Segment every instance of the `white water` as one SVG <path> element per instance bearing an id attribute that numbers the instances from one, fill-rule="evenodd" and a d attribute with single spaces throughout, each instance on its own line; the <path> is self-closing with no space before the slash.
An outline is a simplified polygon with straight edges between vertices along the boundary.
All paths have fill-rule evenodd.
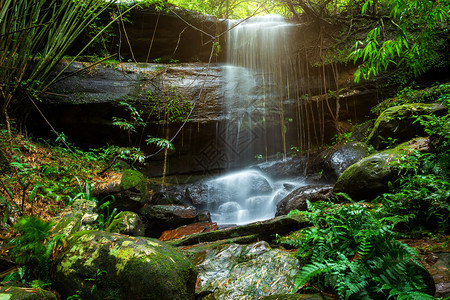
<path id="1" fill-rule="evenodd" d="M 255 17 L 238 24 L 241 21 L 229 21 L 229 30 L 227 37 L 227 58 L 228 64 L 225 68 L 225 79 L 224 94 L 227 113 L 227 122 L 225 130 L 226 154 L 229 167 L 249 164 L 256 154 L 267 156 L 272 143 L 278 145 L 284 142 L 281 122 L 276 122 L 277 118 L 283 118 L 282 109 L 279 105 L 281 95 L 279 82 L 287 55 L 287 35 L 290 25 L 286 23 L 282 17 L 277 15 L 271 15 L 262 17 Z M 211 213 L 212 220 L 220 224 L 243 224 L 275 217 L 277 202 L 288 193 L 283 188 L 283 182 L 273 181 L 254 169 L 226 175 L 208 182 L 209 190 L 209 200 L 208 209 Z M 280 129 L 272 128 L 272 136 L 267 132 L 267 119 L 275 120 L 272 124 L 280 123 Z M 255 153 L 261 151 L 265 153 Z"/>
<path id="2" fill-rule="evenodd" d="M 269 15 L 262 17 L 255 17 L 240 23 L 240 21 L 229 21 L 228 26 L 230 30 L 227 36 L 227 64 L 224 68 L 225 84 L 223 88 L 227 123 L 225 125 L 224 135 L 227 145 L 226 152 L 228 167 L 247 165 L 254 161 L 254 155 L 260 154 L 266 157 L 277 152 L 285 152 L 282 147 L 285 143 L 285 133 L 283 105 L 282 103 L 285 98 L 286 74 L 287 61 L 290 44 L 288 38 L 292 25 L 286 23 L 282 17 L 277 15 Z"/>
<path id="3" fill-rule="evenodd" d="M 228 65 L 224 67 L 226 83 L 224 87 L 224 94 L 227 117 L 223 138 L 226 142 L 226 157 L 229 168 L 251 164 L 257 154 L 266 157 L 277 152 L 286 152 L 285 130 L 283 106 L 284 94 L 287 79 L 286 69 L 288 54 L 288 35 L 291 25 L 285 22 L 281 16 L 275 15 L 269 15 L 262 17 L 255 17 L 238 24 L 239 21 L 230 21 L 228 27 L 232 28 L 227 34 L 227 59 Z M 220 177 L 207 182 L 209 189 L 208 209 L 211 214 L 212 221 L 222 224 L 243 224 L 273 218 L 276 211 L 276 204 L 289 193 L 282 186 L 287 181 L 275 181 L 254 170 L 245 170 Z M 302 183 L 293 181 L 294 186 Z"/>
<path id="4" fill-rule="evenodd" d="M 221 224 L 235 224 L 240 225 L 272 218 L 274 217 L 277 203 L 289 193 L 288 189 L 284 185 L 295 186 L 300 186 L 305 184 L 301 181 L 287 180 L 273 181 L 261 172 L 256 170 L 246 170 L 226 175 L 206 182 L 208 186 L 208 209 L 211 214 L 212 221 Z"/>

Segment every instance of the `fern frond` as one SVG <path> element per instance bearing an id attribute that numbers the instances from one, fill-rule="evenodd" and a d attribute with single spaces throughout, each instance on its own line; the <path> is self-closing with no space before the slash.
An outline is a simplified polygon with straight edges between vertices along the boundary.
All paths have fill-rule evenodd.
<path id="1" fill-rule="evenodd" d="M 295 281 L 295 285 L 296 289 L 297 289 L 313 278 L 323 273 L 327 272 L 332 268 L 328 266 L 327 265 L 327 264 L 316 262 L 312 263 L 304 266 L 300 272 L 297 276 Z"/>

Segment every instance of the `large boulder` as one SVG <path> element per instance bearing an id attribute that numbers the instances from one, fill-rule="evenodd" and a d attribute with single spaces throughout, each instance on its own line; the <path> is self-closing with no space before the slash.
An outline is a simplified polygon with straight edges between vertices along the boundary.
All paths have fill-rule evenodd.
<path id="1" fill-rule="evenodd" d="M 294 190 L 277 204 L 277 209 L 276 216 L 287 215 L 290 211 L 295 209 L 303 211 L 307 210 L 307 205 L 306 200 L 312 202 L 328 200 L 331 196 L 333 191 L 333 185 L 310 185 L 301 187 Z"/>
<path id="2" fill-rule="evenodd" d="M 424 129 L 420 122 L 414 122 L 417 120 L 417 116 L 430 114 L 443 115 L 448 114 L 448 109 L 445 105 L 433 103 L 434 104 L 414 103 L 410 104 L 405 104 L 389 108 L 382 112 L 381 114 L 377 119 L 367 141 L 377 149 L 383 148 L 389 145 L 389 139 L 393 139 L 397 142 L 403 142 L 417 136 L 423 135 Z"/>
<path id="3" fill-rule="evenodd" d="M 268 295 L 294 292 L 294 279 L 300 268 L 299 262 L 291 252 L 283 251 L 279 249 L 271 249 L 267 242 L 263 241 L 248 245 L 242 245 L 234 244 L 208 248 L 192 248 L 185 251 L 186 255 L 196 262 L 199 272 L 199 278 L 197 289 L 200 293 L 203 291 L 213 291 L 214 299 L 236 299 L 247 298 L 252 299 Z"/>
<path id="4" fill-rule="evenodd" d="M 323 167 L 323 175 L 326 179 L 334 181 L 351 165 L 355 163 L 367 155 L 368 150 L 368 146 L 361 142 L 350 142 L 335 148 L 327 152 L 324 158 Z"/>
<path id="5" fill-rule="evenodd" d="M 348 194 L 353 200 L 369 200 L 374 198 L 381 193 L 388 191 L 390 183 L 393 183 L 396 178 L 398 173 L 396 171 L 400 165 L 400 162 L 402 158 L 417 150 L 428 150 L 428 139 L 422 138 L 418 138 L 402 144 L 393 149 L 388 149 L 377 153 L 363 159 L 347 168 L 338 179 L 334 188 L 334 193 L 342 192 Z"/>
<path id="6" fill-rule="evenodd" d="M 166 244 L 153 239 L 140 237 L 138 238 L 100 231 L 82 231 L 70 236 L 67 240 L 67 244 L 57 256 L 54 262 L 54 286 L 63 298 L 79 293 L 82 299 L 194 299 L 195 286 L 197 271 L 194 265 L 180 253 Z"/>
<path id="7" fill-rule="evenodd" d="M 297 157 L 288 157 L 284 160 L 279 160 L 266 162 L 255 165 L 253 168 L 261 171 L 268 176 L 274 178 L 290 178 L 297 177 L 301 174 L 302 170 L 302 164 L 304 163 L 301 158 L 296 156 Z"/>
<path id="8" fill-rule="evenodd" d="M 145 228 L 143 223 L 139 215 L 133 212 L 123 211 L 114 217 L 111 223 L 106 230 L 106 231 L 114 233 L 118 233 L 127 235 L 138 236 L 144 236 L 145 232 Z"/>

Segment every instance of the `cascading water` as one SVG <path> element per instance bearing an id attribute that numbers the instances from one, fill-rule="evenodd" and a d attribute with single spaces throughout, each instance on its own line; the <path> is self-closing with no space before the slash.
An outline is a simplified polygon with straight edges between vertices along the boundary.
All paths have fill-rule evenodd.
<path id="1" fill-rule="evenodd" d="M 262 17 L 255 17 L 240 23 L 236 21 L 230 21 L 227 39 L 227 59 L 228 63 L 225 67 L 225 79 L 224 94 L 226 114 L 225 137 L 227 144 L 226 154 L 229 168 L 245 165 L 257 154 L 267 157 L 269 154 L 278 152 L 286 154 L 285 123 L 285 117 L 284 108 L 282 103 L 285 97 L 288 58 L 290 50 L 288 36 L 292 25 L 286 23 L 282 17 L 277 15 L 270 15 Z M 256 153 L 262 149 L 263 153 Z"/>
<path id="2" fill-rule="evenodd" d="M 231 169 L 254 162 L 255 155 L 265 158 L 277 152 L 286 157 L 286 134 L 287 128 L 283 103 L 290 96 L 287 87 L 290 83 L 287 69 L 290 45 L 288 36 L 291 25 L 285 22 L 281 16 L 270 15 L 263 17 L 256 17 L 241 23 L 229 21 L 228 46 L 228 64 L 225 68 L 225 79 L 224 94 L 226 109 L 226 122 L 222 137 L 225 141 L 227 167 Z M 243 224 L 275 217 L 276 205 L 287 193 L 285 186 L 286 181 L 274 181 L 257 170 L 243 170 L 208 181 L 208 207 L 213 221 L 222 224 Z M 300 182 L 289 182 L 289 185 L 300 185 Z"/>
<path id="3" fill-rule="evenodd" d="M 220 224 L 235 224 L 239 225 L 267 219 L 274 217 L 276 210 L 276 204 L 288 194 L 288 186 L 298 186 L 303 184 L 303 182 L 286 180 L 278 181 L 274 181 L 269 178 L 259 171 L 250 169 L 229 174 L 212 180 L 207 183 L 209 188 L 208 195 L 208 209 L 211 213 L 212 220 Z"/>

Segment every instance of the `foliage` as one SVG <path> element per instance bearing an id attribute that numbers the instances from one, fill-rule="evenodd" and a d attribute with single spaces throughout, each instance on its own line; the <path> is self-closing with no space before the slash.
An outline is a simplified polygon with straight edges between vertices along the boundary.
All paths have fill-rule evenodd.
<path id="1" fill-rule="evenodd" d="M 405 67 L 417 77 L 428 69 L 431 65 L 439 63 L 440 59 L 438 51 L 445 48 L 445 42 L 439 36 L 446 28 L 449 16 L 450 4 L 446 1 L 432 1 L 416 0 L 412 1 L 394 0 L 385 1 L 365 0 L 361 11 L 364 16 L 368 11 L 368 7 L 375 7 L 377 12 L 383 12 L 384 16 L 376 12 L 375 16 L 378 20 L 373 29 L 369 31 L 364 41 L 358 40 L 351 55 L 355 63 L 362 60 L 355 74 L 355 82 L 359 81 L 361 76 L 365 79 L 376 75 L 391 65 Z"/>
<path id="2" fill-rule="evenodd" d="M 154 116 L 159 120 L 161 124 L 165 124 L 178 123 L 183 122 L 188 115 L 194 105 L 187 99 L 185 99 L 180 90 L 176 87 L 170 84 L 169 86 L 161 90 L 156 93 L 149 91 L 147 95 L 150 105 L 152 105 L 152 109 L 150 112 L 150 116 Z"/>
<path id="3" fill-rule="evenodd" d="M 54 249 L 63 241 L 63 236 L 61 235 L 52 236 L 50 231 L 53 226 L 53 223 L 44 221 L 38 217 L 33 216 L 29 217 L 23 217 L 13 226 L 18 233 L 18 236 L 9 241 L 12 246 L 13 244 L 12 253 L 16 258 L 16 262 L 25 266 L 30 272 L 29 276 L 35 275 L 35 277 L 47 282 L 49 281 L 50 267 L 52 260 L 52 256 Z"/>
<path id="4" fill-rule="evenodd" d="M 383 111 L 391 107 L 404 104 L 413 103 L 428 103 L 435 102 L 439 103 L 446 104 L 450 98 L 450 83 L 446 83 L 442 84 L 437 84 L 429 88 L 421 89 L 416 89 L 411 86 L 406 87 L 398 92 L 396 96 L 388 99 L 382 102 L 371 110 L 374 113 L 379 114 Z"/>
<path id="5" fill-rule="evenodd" d="M 105 1 L 40 0 L 26 0 L 20 1 L 6 0 L 0 2 L 0 34 L 1 38 L 0 43 L 0 102 L 2 113 L 1 118 L 9 124 L 9 114 L 24 117 L 23 111 L 26 94 L 33 95 L 43 90 L 50 73 L 63 56 L 68 48 L 82 31 L 89 25 L 91 21 L 110 4 Z"/>
<path id="6" fill-rule="evenodd" d="M 402 215 L 407 214 L 411 216 L 406 224 L 410 230 L 426 228 L 437 231 L 449 231 L 449 215 L 450 205 L 448 200 L 450 196 L 450 118 L 448 115 L 441 117 L 433 115 L 425 115 L 417 118 L 416 122 L 420 122 L 425 128 L 426 133 L 430 135 L 430 137 L 434 144 L 431 152 L 427 153 L 416 152 L 400 160 L 399 169 L 399 178 L 398 187 L 390 193 L 386 193 L 378 197 L 377 201 L 381 201 L 387 210 L 394 214 L 398 214 Z"/>
<path id="7" fill-rule="evenodd" d="M 396 235 L 393 231 L 394 224 L 404 220 L 399 217 L 389 217 L 383 213 L 381 209 L 370 210 L 360 204 L 338 205 L 320 202 L 314 204 L 308 203 L 310 211 L 304 213 L 315 226 L 303 231 L 292 244 L 298 247 L 297 254 L 302 262 L 308 262 L 301 270 L 296 280 L 296 287 L 303 287 L 306 282 L 310 281 L 321 290 L 331 291 L 343 299 L 384 299 L 402 296 L 412 293 L 426 299 L 434 298 L 423 293 L 426 288 L 422 277 L 415 272 L 413 268 L 419 268 L 414 261 L 416 254 L 412 248 L 396 240 Z"/>
<path id="8" fill-rule="evenodd" d="M 112 222 L 114 218 L 117 214 L 118 212 L 116 208 L 114 208 L 111 212 L 110 209 L 111 201 L 104 201 L 104 199 L 100 202 L 104 202 L 96 208 L 99 215 L 97 221 L 97 228 L 100 230 L 105 230 Z"/>
<path id="9" fill-rule="evenodd" d="M 160 138 L 152 137 L 153 136 L 148 136 L 148 138 L 146 140 L 147 144 L 154 144 L 158 146 L 159 148 L 164 149 L 172 150 L 174 149 L 174 145 L 168 140 Z"/>

